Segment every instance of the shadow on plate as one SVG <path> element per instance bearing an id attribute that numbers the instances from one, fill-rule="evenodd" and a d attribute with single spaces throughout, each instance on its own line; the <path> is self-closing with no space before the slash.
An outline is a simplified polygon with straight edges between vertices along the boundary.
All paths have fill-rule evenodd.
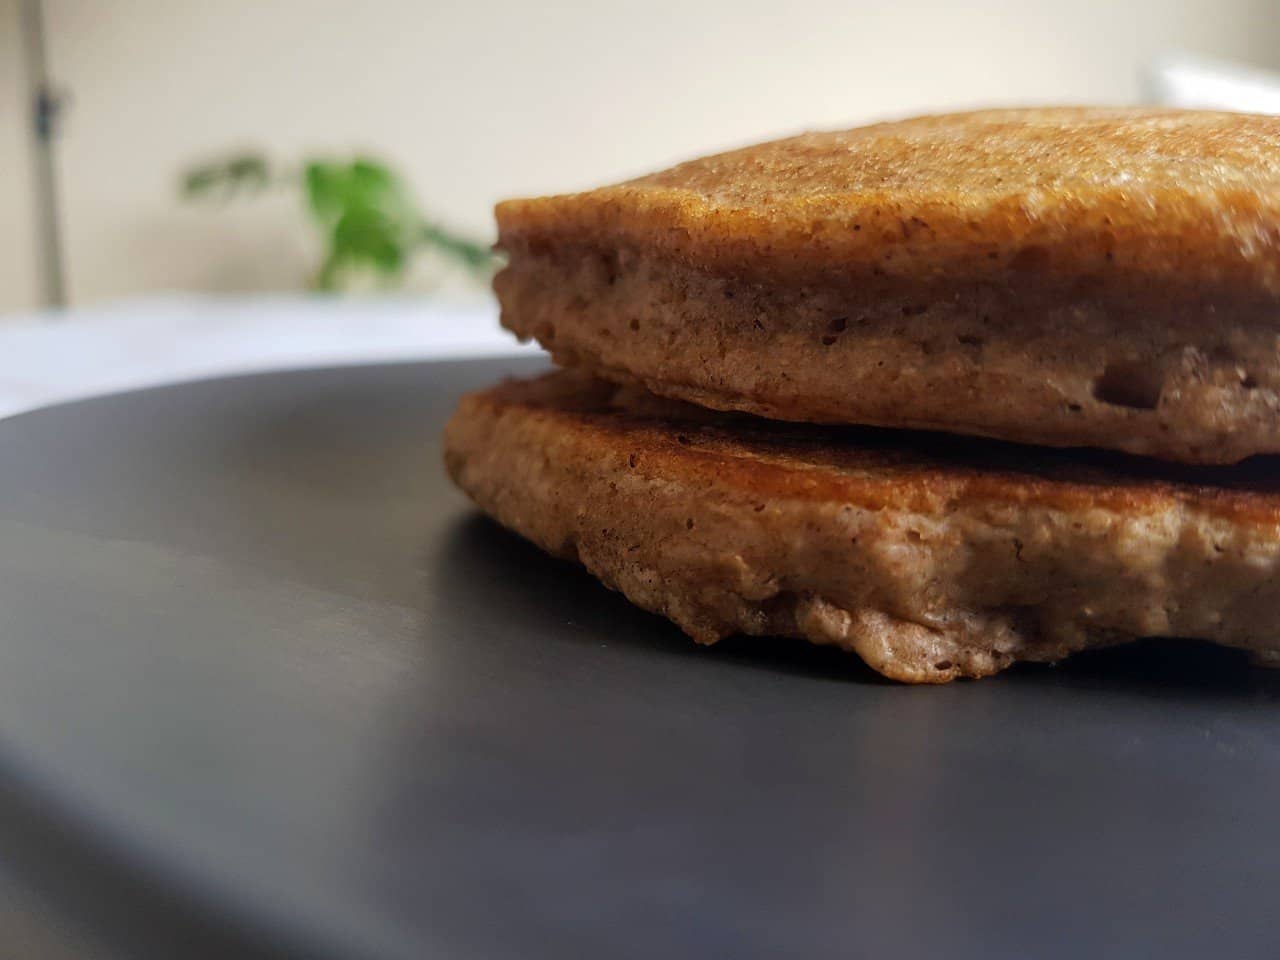
<path id="1" fill-rule="evenodd" d="M 607 589 L 579 566 L 552 557 L 478 512 L 471 512 L 446 533 L 437 562 L 447 591 L 454 596 L 475 596 L 489 609 L 495 608 L 517 623 L 558 623 L 568 640 L 584 643 L 622 645 L 667 656 L 713 658 L 730 663 L 823 680 L 878 684 L 890 683 L 857 659 L 838 649 L 788 640 L 741 636 L 731 637 L 712 646 L 697 645 L 668 620 L 635 607 L 618 592 Z"/>
<path id="2" fill-rule="evenodd" d="M 1009 681 L 1025 685 L 1052 685 L 1094 690 L 1119 689 L 1163 699 L 1186 698 L 1280 701 L 1280 671 L 1253 665 L 1245 653 L 1195 640 L 1160 638 L 1150 638 L 1113 648 L 1077 654 L 1059 664 L 1022 664 L 1011 669 L 1007 675 Z"/>
<path id="3" fill-rule="evenodd" d="M 738 665 L 827 680 L 894 686 L 846 651 L 774 638 L 735 636 L 710 647 L 697 646 L 665 619 L 638 609 L 619 594 L 605 588 L 578 566 L 554 559 L 482 515 L 473 512 L 448 531 L 440 558 L 447 577 L 461 590 L 478 593 L 522 622 L 557 619 L 581 642 L 600 642 L 600 638 L 673 656 L 712 657 Z M 1021 664 L 986 682 L 1028 687 L 1047 686 L 1142 694 L 1162 698 L 1179 697 L 1280 700 L 1280 671 L 1255 667 L 1243 653 L 1197 641 L 1152 638 L 1113 648 L 1080 653 L 1058 664 Z"/>

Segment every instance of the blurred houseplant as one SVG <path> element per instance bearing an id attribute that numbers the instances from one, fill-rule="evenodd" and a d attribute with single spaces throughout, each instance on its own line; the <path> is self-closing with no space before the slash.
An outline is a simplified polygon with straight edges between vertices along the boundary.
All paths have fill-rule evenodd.
<path id="1" fill-rule="evenodd" d="M 262 154 L 244 153 L 189 169 L 182 177 L 181 194 L 187 199 L 225 199 L 275 188 L 301 188 L 311 218 L 323 235 L 324 257 L 312 280 L 315 289 L 339 290 L 351 277 L 371 272 L 386 284 L 399 283 L 415 255 L 428 251 L 456 264 L 477 280 L 489 277 L 496 258 L 486 245 L 423 218 L 403 180 L 384 163 L 362 157 L 348 162 L 314 159 L 306 161 L 298 170 L 277 170 Z"/>

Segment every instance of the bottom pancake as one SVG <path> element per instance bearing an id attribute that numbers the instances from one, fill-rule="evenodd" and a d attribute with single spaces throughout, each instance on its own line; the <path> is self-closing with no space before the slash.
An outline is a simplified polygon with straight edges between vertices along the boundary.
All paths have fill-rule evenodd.
<path id="1" fill-rule="evenodd" d="M 1228 469 L 1179 467 L 1110 454 L 1055 451 L 930 434 L 808 427 L 710 411 L 563 371 L 465 396 L 445 430 L 445 459 L 451 477 L 486 513 L 556 556 L 573 559 L 642 608 L 667 616 L 701 644 L 737 633 L 802 638 L 851 650 L 885 676 L 912 683 L 991 675 L 1019 660 L 1054 661 L 1076 651 L 1148 636 L 1194 637 L 1250 651 L 1262 662 L 1280 661 L 1280 468 L 1268 459 Z"/>

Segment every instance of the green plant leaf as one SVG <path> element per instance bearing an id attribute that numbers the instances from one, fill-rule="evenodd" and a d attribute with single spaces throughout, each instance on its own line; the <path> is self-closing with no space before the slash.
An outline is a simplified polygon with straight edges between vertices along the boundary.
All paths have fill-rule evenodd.
<path id="1" fill-rule="evenodd" d="M 260 154 L 246 153 L 228 157 L 222 160 L 193 167 L 184 174 L 181 186 L 182 194 L 188 198 L 196 198 L 216 193 L 223 198 L 239 190 L 244 189 L 256 192 L 268 187 L 274 182 L 268 161 Z"/>
<path id="2" fill-rule="evenodd" d="M 342 166 L 334 163 L 319 161 L 313 161 L 305 164 L 303 181 L 308 205 L 313 215 L 321 222 L 329 222 L 340 217 L 344 208 L 345 187 Z"/>
<path id="3" fill-rule="evenodd" d="M 418 215 L 409 192 L 399 177 L 381 163 L 366 159 L 357 159 L 349 168 L 350 204 L 375 208 L 407 225 L 417 220 Z"/>
<path id="4" fill-rule="evenodd" d="M 379 211 L 360 207 L 352 207 L 343 213 L 332 229 L 331 252 L 341 260 L 369 264 L 385 274 L 397 273 L 405 262 L 405 252 L 399 226 Z"/>
<path id="5" fill-rule="evenodd" d="M 245 187 L 259 190 L 266 187 L 270 180 L 269 168 L 266 160 L 263 156 L 255 154 L 246 154 L 230 158 L 226 163 L 225 171 L 226 177 L 231 183 L 239 187 Z"/>
<path id="6" fill-rule="evenodd" d="M 182 194 L 190 199 L 206 194 L 213 188 L 219 185 L 223 178 L 221 169 L 214 166 L 204 166 L 190 169 L 184 174 L 181 186 Z"/>
<path id="7" fill-rule="evenodd" d="M 349 168 L 349 174 L 354 189 L 370 200 L 389 196 L 401 192 L 401 186 L 397 177 L 384 165 L 376 161 L 365 158 L 361 158 L 352 162 Z"/>

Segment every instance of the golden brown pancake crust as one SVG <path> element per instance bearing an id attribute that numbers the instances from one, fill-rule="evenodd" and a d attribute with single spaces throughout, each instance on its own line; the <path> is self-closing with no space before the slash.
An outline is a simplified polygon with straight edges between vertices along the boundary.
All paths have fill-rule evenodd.
<path id="1" fill-rule="evenodd" d="M 1019 659 L 1055 660 L 1073 651 L 1147 635 L 1200 637 L 1272 657 L 1279 651 L 1280 471 L 1264 460 L 1231 472 L 1162 465 L 1111 454 L 1078 455 L 949 437 L 775 424 L 743 416 L 717 414 L 563 371 L 534 381 L 513 382 L 464 398 L 445 432 L 446 461 L 452 477 L 486 512 L 554 554 L 575 559 L 641 607 L 666 615 L 702 643 L 736 632 L 797 636 L 854 650 L 887 677 L 923 683 L 990 674 Z"/>
<path id="2" fill-rule="evenodd" d="M 495 282 L 507 327 L 542 342 L 558 360 L 720 409 L 739 409 L 787 419 L 945 429 L 1055 445 L 1095 445 L 1193 462 L 1231 462 L 1260 451 L 1280 453 L 1280 118 L 1197 112 L 1124 109 L 1040 109 L 956 114 L 797 137 L 686 163 L 652 176 L 583 194 L 506 202 L 498 206 L 500 241 L 511 263 Z"/>

